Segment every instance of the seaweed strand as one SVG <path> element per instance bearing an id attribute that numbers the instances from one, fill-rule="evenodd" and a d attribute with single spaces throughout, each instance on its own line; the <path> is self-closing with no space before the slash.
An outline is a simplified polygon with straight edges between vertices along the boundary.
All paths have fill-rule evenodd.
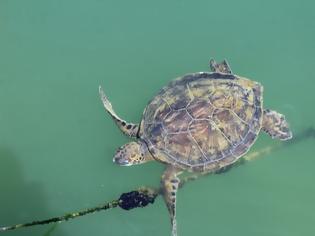
<path id="1" fill-rule="evenodd" d="M 3 231 L 13 230 L 21 228 L 28 227 L 36 225 L 43 225 L 53 223 L 59 223 L 82 216 L 100 211 L 105 210 L 111 209 L 116 207 L 120 204 L 118 200 L 113 200 L 113 201 L 101 205 L 96 207 L 85 209 L 81 211 L 78 212 L 68 213 L 62 216 L 55 217 L 48 219 L 35 221 L 27 223 L 10 226 L 2 227 L 0 228 L 0 232 Z"/>

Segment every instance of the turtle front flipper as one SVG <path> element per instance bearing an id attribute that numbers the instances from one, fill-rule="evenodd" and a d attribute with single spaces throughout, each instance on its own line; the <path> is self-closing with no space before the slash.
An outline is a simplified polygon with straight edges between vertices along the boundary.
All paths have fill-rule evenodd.
<path id="1" fill-rule="evenodd" d="M 224 61 L 218 64 L 214 59 L 211 59 L 209 65 L 210 63 L 210 68 L 212 72 L 223 73 L 228 74 L 232 74 L 232 71 L 227 61 L 226 60 L 222 60 Z"/>
<path id="2" fill-rule="evenodd" d="M 117 125 L 124 134 L 130 137 L 136 137 L 139 129 L 139 125 L 137 124 L 129 123 L 122 119 L 117 115 L 113 109 L 111 104 L 108 99 L 101 87 L 100 85 L 99 87 L 99 93 L 104 106 L 106 110 L 111 116 Z"/>
<path id="3" fill-rule="evenodd" d="M 263 118 L 262 129 L 273 138 L 277 138 L 281 140 L 287 140 L 292 138 L 292 133 L 286 120 L 285 119 L 284 115 L 281 114 L 275 111 L 267 109 L 265 109 L 263 114 Z"/>
<path id="4" fill-rule="evenodd" d="M 172 236 L 176 236 L 177 235 L 176 214 L 176 195 L 180 181 L 178 177 L 177 177 L 180 173 L 180 171 L 174 167 L 170 165 L 169 165 L 162 176 L 162 180 L 161 181 L 163 197 L 169 212 L 171 220 L 172 230 Z"/>

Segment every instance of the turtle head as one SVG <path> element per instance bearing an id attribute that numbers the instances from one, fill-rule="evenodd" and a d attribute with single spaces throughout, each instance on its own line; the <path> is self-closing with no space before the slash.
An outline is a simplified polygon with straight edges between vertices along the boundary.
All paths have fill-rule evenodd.
<path id="1" fill-rule="evenodd" d="M 145 162 L 149 160 L 152 160 L 152 158 L 145 143 L 141 141 L 136 141 L 138 142 L 131 142 L 124 145 L 117 150 L 115 155 L 113 159 L 113 162 L 119 165 L 123 166 L 127 166 L 144 163 Z"/>

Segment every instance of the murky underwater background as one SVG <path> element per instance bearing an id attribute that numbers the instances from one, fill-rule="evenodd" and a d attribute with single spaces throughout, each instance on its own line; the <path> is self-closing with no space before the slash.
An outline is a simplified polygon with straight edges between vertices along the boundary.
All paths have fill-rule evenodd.
<path id="1" fill-rule="evenodd" d="M 295 134 L 315 124 L 315 59 L 315 24 L 314 1 L 255 1 L 251 0 L 231 1 L 195 1 L 181 0 L 147 1 L 57 0 L 53 1 L 33 0 L 26 1 L 10 0 L 0 0 L 0 222 L 1 226 L 48 218 L 99 204 L 117 198 L 120 193 L 132 190 L 142 185 L 157 186 L 164 166 L 156 162 L 134 167 L 118 167 L 111 162 L 116 148 L 128 141 L 120 132 L 105 112 L 98 96 L 98 84 L 102 85 L 117 112 L 124 118 L 131 121 L 138 121 L 147 102 L 168 81 L 185 73 L 209 70 L 208 61 L 212 57 L 219 61 L 226 57 L 235 73 L 261 82 L 265 89 L 265 106 L 279 111 L 285 114 Z M 313 235 L 315 230 L 314 139 L 309 139 L 222 174 L 201 179 L 180 190 L 178 196 L 178 226 L 179 236 L 204 236 L 208 235 L 225 236 L 282 236 Z M 162 198 L 149 207 L 128 212 L 118 209 L 98 213 L 60 224 L 49 234 L 58 236 L 117 235 L 170 235 L 169 219 Z M 2 235 L 45 235 L 52 225 L 17 230 Z M 278 143 L 262 133 L 251 151 Z"/>

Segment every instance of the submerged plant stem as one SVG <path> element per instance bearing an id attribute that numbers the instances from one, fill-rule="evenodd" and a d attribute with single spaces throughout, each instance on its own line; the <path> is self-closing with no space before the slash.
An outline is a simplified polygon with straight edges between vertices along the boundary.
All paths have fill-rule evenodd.
<path id="1" fill-rule="evenodd" d="M 161 190 L 158 188 L 145 187 L 141 187 L 137 190 L 136 190 L 121 194 L 120 198 L 116 200 L 102 204 L 96 207 L 85 209 L 81 211 L 66 214 L 61 216 L 48 219 L 35 221 L 28 223 L 14 225 L 12 226 L 0 227 L 0 232 L 11 230 L 38 225 L 41 225 L 53 223 L 60 223 L 66 221 L 89 214 L 118 207 L 118 206 L 125 210 L 130 210 L 136 208 L 140 208 L 148 206 L 149 204 L 153 204 L 156 197 L 161 194 Z M 264 156 L 269 153 L 281 149 L 290 145 L 298 143 L 306 139 L 311 138 L 315 138 L 315 128 L 308 128 L 295 136 L 294 138 L 286 143 L 281 143 L 271 146 L 264 148 L 246 155 L 240 161 L 236 162 L 233 166 L 238 166 L 258 158 Z M 219 174 L 229 169 L 231 168 L 226 169 L 217 172 L 195 175 L 190 175 L 183 178 L 180 183 L 179 187 L 181 188 L 187 183 L 191 181 L 195 180 L 201 176 L 212 174 Z"/>
<path id="2" fill-rule="evenodd" d="M 84 210 L 77 212 L 65 214 L 65 215 L 48 219 L 44 220 L 34 221 L 29 223 L 19 224 L 11 226 L 3 227 L 0 228 L 0 232 L 3 231 L 14 230 L 19 228 L 28 227 L 36 225 L 41 225 L 53 223 L 59 223 L 82 216 L 100 211 L 105 210 L 111 209 L 116 207 L 120 204 L 118 200 L 114 200 L 112 201 L 93 208 L 84 209 Z"/>

